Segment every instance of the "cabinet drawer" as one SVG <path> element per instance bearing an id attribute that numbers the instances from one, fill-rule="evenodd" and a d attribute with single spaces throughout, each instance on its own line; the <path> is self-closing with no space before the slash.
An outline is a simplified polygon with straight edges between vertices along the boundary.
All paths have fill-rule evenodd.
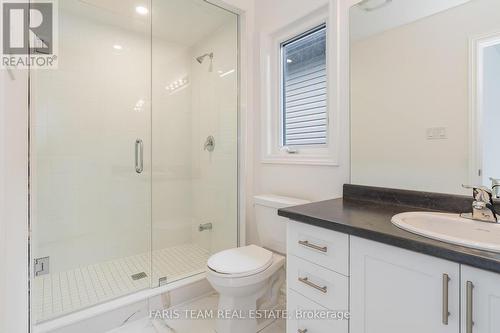
<path id="1" fill-rule="evenodd" d="M 303 332 L 312 333 L 348 333 L 348 320 L 326 319 L 309 319 L 313 312 L 323 316 L 329 311 L 301 295 L 289 289 L 288 294 L 288 302 L 287 309 L 288 313 L 287 328 L 287 333 L 299 333 Z"/>
<path id="2" fill-rule="evenodd" d="M 288 253 L 315 263 L 319 265 L 347 276 L 348 274 L 349 239 L 347 234 L 343 234 L 322 228 L 316 227 L 293 221 L 289 221 L 287 229 L 287 239 Z"/>
<path id="3" fill-rule="evenodd" d="M 326 308 L 331 310 L 348 311 L 348 278 L 342 275 L 294 256 L 288 256 L 287 263 L 287 278 L 288 288 L 295 291 Z"/>

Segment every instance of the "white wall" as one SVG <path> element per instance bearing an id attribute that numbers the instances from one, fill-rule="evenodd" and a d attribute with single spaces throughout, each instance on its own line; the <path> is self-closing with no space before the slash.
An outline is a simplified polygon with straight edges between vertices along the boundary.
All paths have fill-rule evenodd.
<path id="1" fill-rule="evenodd" d="M 500 136 L 500 46 L 496 45 L 485 49 L 484 56 L 484 82 L 483 101 L 484 105 L 482 123 L 482 136 L 483 150 L 482 154 L 483 158 L 483 184 L 487 186 L 491 185 L 490 177 L 500 179 L 500 155 L 498 152 L 498 143 Z"/>
<path id="2" fill-rule="evenodd" d="M 352 82 L 352 182 L 358 184 L 451 193 L 465 193 L 460 185 L 469 181 L 469 111 L 468 70 L 469 38 L 475 36 L 500 30 L 499 16 L 500 2 L 493 0 L 478 0 L 421 20 L 354 43 L 351 54 Z M 426 128 L 446 127 L 448 140 L 426 140 Z"/>
<path id="3" fill-rule="evenodd" d="M 12 80 L 5 70 L 0 70 L 0 196 L 0 299 L 0 333 L 21 332 L 27 332 L 28 324 L 28 205 L 28 159 L 28 138 L 27 134 L 28 114 L 27 92 L 28 78 L 27 72 L 22 70 L 12 72 L 16 80 Z"/>
<path id="4" fill-rule="evenodd" d="M 237 98 L 237 26 L 236 17 L 228 17 L 227 21 L 214 31 L 210 31 L 194 45 L 177 45 L 157 40 L 153 46 L 153 222 L 153 248 L 157 249 L 189 242 L 195 242 L 212 252 L 236 245 L 237 227 L 237 131 L 238 127 Z M 164 89 L 167 84 L 186 76 L 190 83 L 183 88 L 172 93 Z M 201 65 L 194 58 L 209 52 L 214 52 L 213 71 L 209 72 L 210 59 L 206 58 Z M 205 139 L 212 134 L 217 142 L 214 152 L 204 151 Z M 213 223 L 213 231 L 198 232 L 198 224 Z"/>
<path id="5" fill-rule="evenodd" d="M 195 242 L 209 250 L 234 246 L 236 242 L 236 220 L 237 204 L 236 197 L 237 87 L 236 72 L 220 78 L 218 71 L 226 72 L 231 69 L 236 69 L 237 55 L 237 22 L 236 17 L 218 10 L 217 17 L 210 16 L 216 9 L 204 5 L 197 10 L 206 14 L 201 17 L 205 20 L 200 23 L 212 27 L 180 43 L 172 43 L 169 35 L 165 36 L 164 28 L 169 28 L 168 20 L 173 14 L 163 7 L 167 3 L 156 4 L 153 27 L 156 38 L 153 44 L 153 113 L 152 124 L 153 146 L 153 248 L 158 249 L 181 244 Z M 215 135 L 217 149 L 212 153 L 204 152 L 203 145 L 208 135 Z M 187 77 L 189 83 L 181 89 L 172 92 L 165 89 L 170 83 Z M 206 57 L 202 65 L 195 58 L 209 52 L 214 52 L 213 71 L 209 72 L 210 59 Z M 214 231 L 198 232 L 198 224 L 213 222 Z M 182 40 L 180 33 L 176 35 L 177 40 Z"/>
<path id="6" fill-rule="evenodd" d="M 192 193 L 193 199 L 191 208 L 194 234 L 196 239 L 213 253 L 225 249 L 236 246 L 237 236 L 237 229 L 238 199 L 237 194 L 238 160 L 238 84 L 237 67 L 238 63 L 237 38 L 237 17 L 228 17 L 227 21 L 218 29 L 210 33 L 192 48 L 192 71 L 193 75 L 192 88 L 192 109 L 193 117 L 191 126 Z M 193 59 L 199 55 L 214 52 L 213 71 L 209 72 L 210 61 L 207 57 L 201 65 Z M 213 152 L 204 151 L 204 144 L 209 134 L 215 137 L 215 148 Z M 213 231 L 200 233 L 197 231 L 198 224 L 213 223 Z"/>
<path id="7" fill-rule="evenodd" d="M 342 197 L 342 185 L 349 182 L 348 129 L 343 126 L 338 144 L 341 150 L 338 167 L 326 166 L 295 165 L 279 164 L 266 164 L 261 162 L 262 133 L 263 131 L 261 117 L 265 114 L 258 103 L 254 108 L 254 119 L 253 123 L 255 139 L 253 144 L 254 150 L 254 185 L 253 194 L 269 193 L 294 197 L 314 201 Z M 256 0 L 255 13 L 256 40 L 254 46 L 255 72 L 254 97 L 257 102 L 264 98 L 260 93 L 260 71 L 266 70 L 260 62 L 260 38 L 264 38 L 300 19 L 329 3 L 325 0 L 284 0 L 278 1 Z M 247 223 L 248 243 L 259 243 L 253 213 Z M 337 43 L 336 36 L 331 36 L 330 43 Z M 336 17 L 331 20 L 336 25 Z M 346 117 L 344 108 L 344 118 Z"/>
<path id="8" fill-rule="evenodd" d="M 5 158 L 4 145 L 5 139 L 3 135 L 0 135 L 0 267 L 4 267 L 5 263 L 6 245 L 6 239 L 7 239 L 5 231 L 6 226 L 5 219 L 3 212 L 5 211 L 5 191 L 3 190 L 5 187 Z M 7 73 L 4 71 L 0 71 L 0 101 L 5 101 L 5 85 L 7 78 Z M 2 272 L 0 272 L 0 299 L 5 299 L 4 290 L 6 275 Z M 0 121 L 2 132 L 5 124 L 4 103 L 0 107 Z M 3 313 L 4 313 L 3 309 L 6 304 L 3 301 L 0 305 L 0 322 L 3 323 L 5 319 Z M 0 328 L 0 332 L 4 332 L 3 324 Z"/>
<path id="9" fill-rule="evenodd" d="M 166 86 L 180 79 L 187 78 L 192 82 L 192 59 L 190 46 L 175 44 L 156 38 L 153 44 L 153 86 L 152 125 L 153 178 L 152 189 L 153 248 L 158 249 L 190 242 L 192 237 L 192 191 L 191 187 L 192 179 L 191 142 L 192 122 L 192 83 L 172 93 L 166 90 Z"/>
<path id="10" fill-rule="evenodd" d="M 350 38 L 353 41 L 365 38 L 418 20 L 438 13 L 456 6 L 461 5 L 471 0 L 412 0 L 408 1 L 395 1 L 384 7 L 379 10 L 371 11 L 367 11 L 357 5 L 350 10 L 350 19 L 351 23 Z"/>

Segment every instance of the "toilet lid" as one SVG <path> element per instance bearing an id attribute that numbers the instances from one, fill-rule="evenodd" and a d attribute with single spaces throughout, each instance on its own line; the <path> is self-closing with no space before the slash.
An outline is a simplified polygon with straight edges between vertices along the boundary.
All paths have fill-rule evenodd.
<path id="1" fill-rule="evenodd" d="M 265 269 L 271 265 L 273 258 L 273 253 L 270 251 L 254 245 L 231 249 L 220 252 L 210 257 L 208 261 L 207 266 L 214 271 L 223 274 L 239 275 L 247 273 L 247 274 L 256 273 Z"/>

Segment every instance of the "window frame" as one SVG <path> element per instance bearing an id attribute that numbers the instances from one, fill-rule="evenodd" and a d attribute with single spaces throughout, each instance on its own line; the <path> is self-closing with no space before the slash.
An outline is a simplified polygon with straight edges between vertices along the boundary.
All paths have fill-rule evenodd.
<path id="1" fill-rule="evenodd" d="M 280 49 L 279 53 L 280 57 L 279 64 L 279 98 L 280 96 L 279 105 L 279 125 L 280 149 L 290 150 L 321 148 L 327 148 L 330 143 L 330 138 L 329 134 L 330 130 L 329 125 L 330 121 L 329 104 L 328 100 L 330 95 L 329 88 L 329 72 L 328 49 L 329 42 L 328 39 L 328 26 L 326 20 L 324 22 L 295 36 L 280 43 Z M 327 50 L 325 58 L 326 64 L 327 93 L 326 97 L 327 101 L 326 112 L 327 121 L 326 140 L 326 144 L 317 144 L 297 145 L 299 146 L 285 144 L 286 139 L 285 122 L 285 97 L 286 91 L 284 88 L 285 82 L 285 74 L 284 70 L 285 66 L 284 59 L 284 48 L 288 45 L 323 29 L 325 29 L 326 37 L 326 46 Z"/>
<path id="2" fill-rule="evenodd" d="M 339 150 L 340 131 L 338 111 L 338 98 L 337 75 L 338 69 L 337 58 L 337 27 L 329 21 L 329 6 L 323 6 L 312 13 L 272 33 L 265 35 L 261 35 L 260 43 L 261 47 L 261 120 L 261 163 L 270 164 L 293 164 L 339 166 L 338 160 Z M 282 45 L 287 42 L 318 28 L 326 24 L 327 99 L 327 115 L 328 119 L 327 138 L 327 144 L 323 145 L 283 146 L 282 119 L 282 67 Z"/>

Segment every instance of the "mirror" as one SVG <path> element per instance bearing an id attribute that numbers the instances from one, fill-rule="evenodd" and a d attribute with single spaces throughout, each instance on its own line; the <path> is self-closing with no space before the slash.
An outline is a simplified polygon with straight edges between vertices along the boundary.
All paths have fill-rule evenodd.
<path id="1" fill-rule="evenodd" d="M 350 9 L 351 114 L 351 183 L 356 184 L 445 193 L 471 194 L 460 186 L 466 184 L 492 186 L 492 179 L 500 179 L 500 0 L 364 0 Z M 500 185 L 495 188 L 500 193 Z"/>

